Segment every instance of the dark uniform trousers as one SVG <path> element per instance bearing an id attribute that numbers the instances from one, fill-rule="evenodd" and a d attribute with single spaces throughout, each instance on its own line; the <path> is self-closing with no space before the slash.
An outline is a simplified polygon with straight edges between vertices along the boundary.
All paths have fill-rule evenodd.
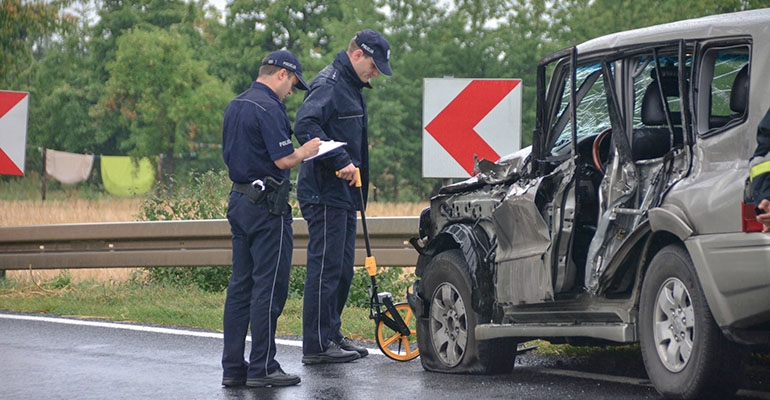
<path id="1" fill-rule="evenodd" d="M 262 378 L 281 367 L 274 357 L 276 352 L 275 343 L 276 322 L 283 309 L 287 297 L 293 245 L 292 217 L 290 211 L 278 217 L 269 213 L 267 203 L 263 201 L 255 204 L 249 201 L 247 195 L 233 191 L 230 195 L 227 218 L 231 226 L 232 236 L 233 266 L 224 313 L 224 347 L 222 363 L 225 377 Z M 252 328 L 252 344 L 248 364 L 244 362 L 245 341 L 249 324 Z"/>
<path id="2" fill-rule="evenodd" d="M 338 341 L 342 339 L 340 332 L 341 324 L 340 316 L 347 300 L 354 273 L 353 269 L 356 231 L 356 211 L 319 204 L 300 205 L 302 213 L 308 224 L 309 235 L 307 273 L 305 284 L 303 310 L 303 354 L 317 354 L 325 351 L 330 341 Z"/>

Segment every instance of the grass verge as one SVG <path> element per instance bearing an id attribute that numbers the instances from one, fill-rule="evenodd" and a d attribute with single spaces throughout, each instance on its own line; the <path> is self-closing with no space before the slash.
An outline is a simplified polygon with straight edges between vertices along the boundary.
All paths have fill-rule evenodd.
<path id="1" fill-rule="evenodd" d="M 117 285 L 93 281 L 71 282 L 65 274 L 41 283 L 0 280 L 0 310 L 106 320 L 192 328 L 221 332 L 225 294 L 208 292 L 194 287 L 179 287 L 129 282 Z M 368 317 L 368 309 L 357 307 L 348 307 L 343 314 L 343 334 L 357 340 L 374 341 L 374 324 Z M 302 299 L 288 299 L 276 330 L 279 336 L 301 337 Z"/>

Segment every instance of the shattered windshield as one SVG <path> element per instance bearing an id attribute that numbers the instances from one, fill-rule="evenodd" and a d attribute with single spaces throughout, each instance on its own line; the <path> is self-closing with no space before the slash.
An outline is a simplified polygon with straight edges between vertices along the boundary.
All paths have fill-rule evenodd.
<path id="1" fill-rule="evenodd" d="M 577 99 L 577 137 L 578 141 L 586 137 L 597 135 L 606 129 L 610 128 L 610 120 L 603 76 L 600 62 L 579 67 L 576 74 L 578 84 Z M 550 137 L 555 139 L 551 147 L 550 156 L 561 157 L 569 154 L 571 139 L 571 119 L 569 114 L 570 94 L 570 81 L 566 75 L 562 83 L 563 87 L 558 117 L 551 131 Z"/>

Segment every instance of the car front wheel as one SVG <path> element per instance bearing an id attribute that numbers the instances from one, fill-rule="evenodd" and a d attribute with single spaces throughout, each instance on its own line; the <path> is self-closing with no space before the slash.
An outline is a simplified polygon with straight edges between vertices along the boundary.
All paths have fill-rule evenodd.
<path id="1" fill-rule="evenodd" d="M 722 398 L 731 396 L 737 389 L 743 374 L 743 363 L 746 352 L 742 347 L 726 339 L 714 321 L 690 257 L 681 245 L 669 245 L 658 252 L 652 260 L 643 282 L 639 310 L 639 339 L 644 362 L 650 379 L 658 391 L 666 397 L 685 399 Z"/>
<path id="2" fill-rule="evenodd" d="M 471 290 L 471 283 L 467 270 L 466 263 L 459 250 L 448 250 L 435 257 L 427 268 L 422 280 L 422 297 L 428 300 L 429 305 L 427 318 L 419 318 L 417 326 L 417 338 L 423 367 L 430 371 L 454 373 L 481 374 L 490 374 L 507 373 L 512 370 L 516 354 L 517 341 L 513 338 L 508 338 L 480 341 L 476 341 L 474 330 L 479 321 L 488 321 L 489 317 L 477 313 L 472 309 Z"/>

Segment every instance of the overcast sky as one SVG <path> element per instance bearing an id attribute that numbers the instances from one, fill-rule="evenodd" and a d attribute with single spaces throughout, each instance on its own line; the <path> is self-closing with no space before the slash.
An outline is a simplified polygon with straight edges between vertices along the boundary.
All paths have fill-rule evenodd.
<path id="1" fill-rule="evenodd" d="M 209 0 L 209 4 L 210 3 L 215 6 L 224 14 L 225 10 L 225 5 L 226 7 L 227 0 Z"/>

